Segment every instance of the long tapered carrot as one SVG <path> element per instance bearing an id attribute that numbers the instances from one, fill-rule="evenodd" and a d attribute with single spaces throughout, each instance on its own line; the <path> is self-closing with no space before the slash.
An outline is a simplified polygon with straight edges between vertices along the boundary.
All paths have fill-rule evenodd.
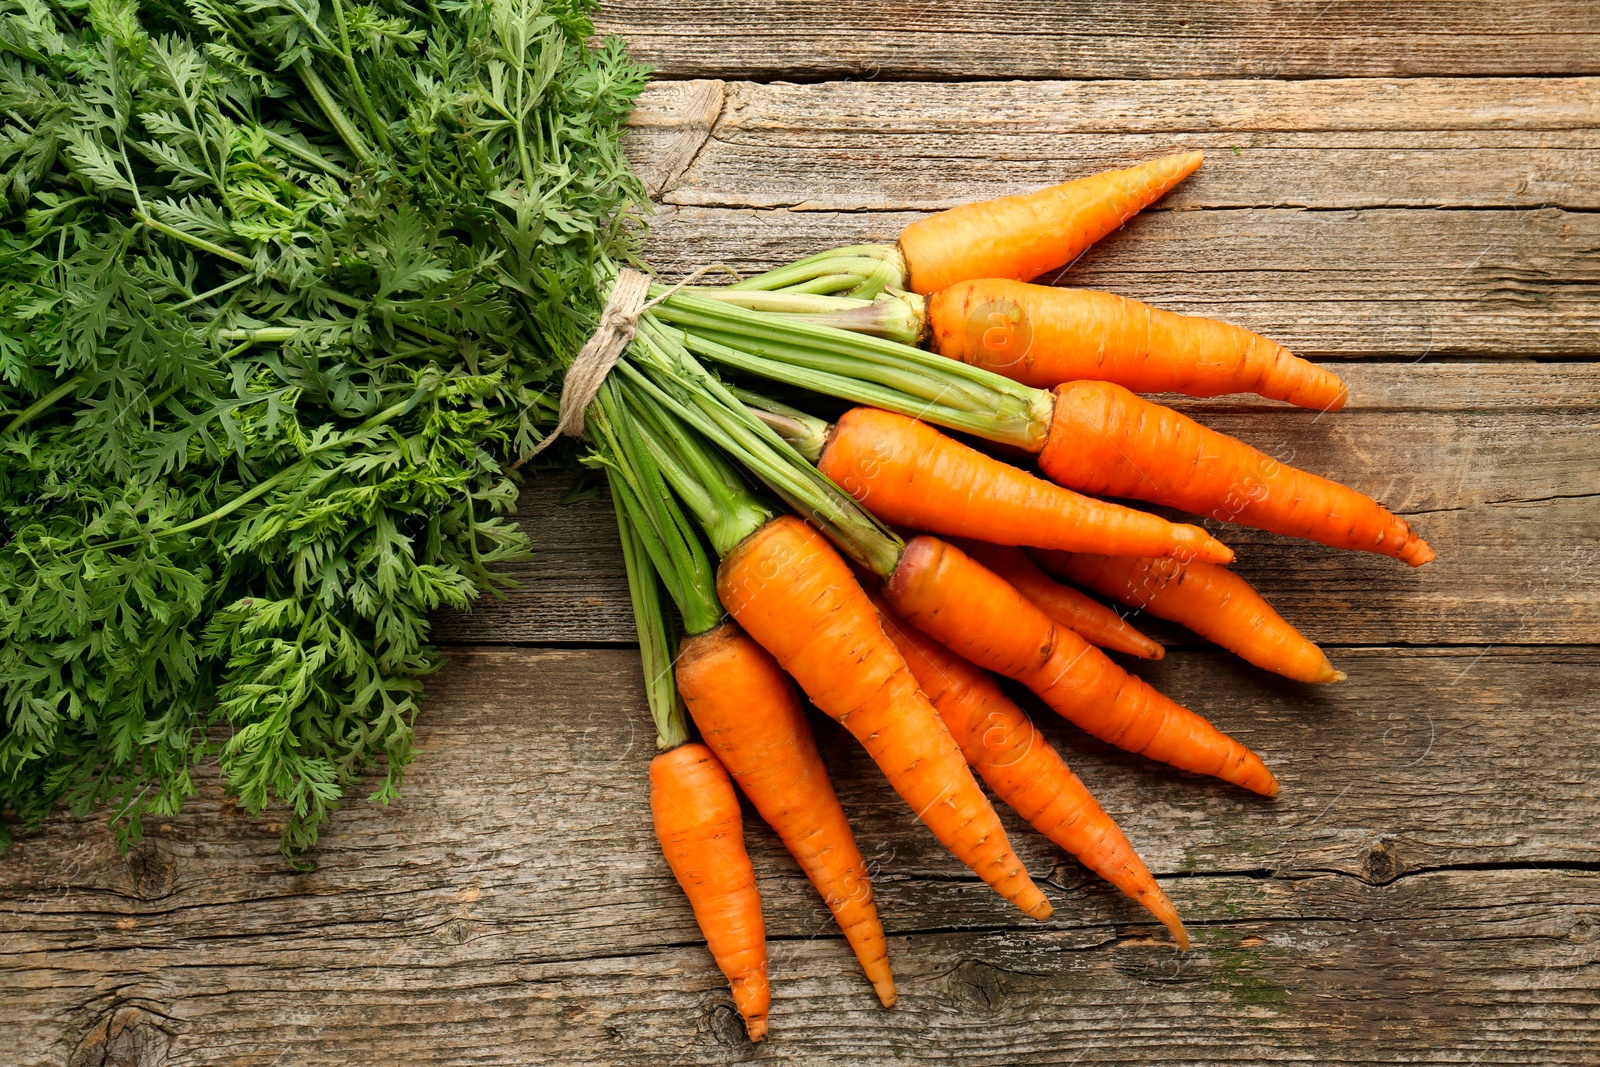
<path id="1" fill-rule="evenodd" d="M 929 636 L 886 615 L 888 632 L 969 762 L 993 791 L 1044 835 L 1147 909 L 1167 927 L 1182 949 L 1190 944 L 1177 912 L 1119 827 L 1015 703 L 1007 698 L 990 675 L 957 656 Z"/>
<path id="2" fill-rule="evenodd" d="M 1136 558 L 1040 551 L 1039 561 L 1054 573 L 1085 588 L 1182 625 L 1260 667 L 1296 680 L 1319 683 L 1344 680 L 1346 674 L 1334 668 L 1320 648 L 1300 634 L 1242 577 L 1227 568 L 1208 564 L 1185 564 L 1169 559 Z"/>
<path id="3" fill-rule="evenodd" d="M 1192 711 L 1177 704 L 1122 669 L 1072 631 L 1056 625 L 1007 582 L 944 541 L 922 535 L 909 542 L 883 592 L 895 614 L 923 630 L 961 657 L 1027 685 L 1050 707 L 1091 734 L 1117 746 L 1187 770 L 1213 775 L 1265 795 L 1275 795 L 1279 785 L 1259 757 Z"/>
<path id="4" fill-rule="evenodd" d="M 1086 248 L 1114 231 L 1200 166 L 1204 155 L 1196 151 L 1166 156 L 1130 168 L 1105 172 L 1022 195 L 1008 196 L 949 209 L 913 223 L 903 230 L 898 243 L 909 273 L 909 288 L 923 296 L 970 278 L 1005 278 L 1026 281 L 1074 261 Z"/>
<path id="5" fill-rule="evenodd" d="M 963 539 L 957 546 L 987 568 L 1003 578 L 1054 622 L 1073 631 L 1095 646 L 1154 660 L 1164 656 L 1163 647 L 1140 632 L 1115 612 L 1080 592 L 1051 579 L 1022 549 Z M 1073 556 L 1077 554 L 1055 552 L 1059 556 Z"/>
<path id="6" fill-rule="evenodd" d="M 1048 917 L 1052 908 L 1012 850 L 1000 821 L 977 785 L 961 753 L 885 632 L 877 611 L 841 557 L 817 532 L 791 515 L 771 520 L 724 557 L 718 572 L 718 595 L 746 632 L 776 658 L 819 708 L 841 723 L 862 743 L 889 781 L 941 842 L 1002 896 L 1036 919 Z"/>
<path id="7" fill-rule="evenodd" d="M 745 848 L 738 800 L 726 771 L 706 746 L 691 742 L 655 756 L 650 768 L 652 814 L 656 833 L 667 861 L 691 903 L 698 924 L 717 963 L 730 982 L 736 1006 L 744 1020 L 751 1042 L 760 1041 L 766 1032 L 770 999 L 764 925 L 753 870 Z"/>
<path id="8" fill-rule="evenodd" d="M 830 909 L 885 1007 L 895 1003 L 897 996 L 889 964 L 883 928 L 877 912 L 866 865 L 827 774 L 793 685 L 769 654 L 735 626 L 727 622 L 712 631 L 684 639 L 675 665 L 677 686 L 703 738 L 763 818 L 775 830 Z"/>
<path id="9" fill-rule="evenodd" d="M 1204 397 L 1247 391 L 1312 409 L 1339 410 L 1346 400 L 1347 390 L 1338 375 L 1298 357 L 1281 346 L 1242 327 L 1205 318 L 1171 313 L 1112 293 L 1034 285 L 1003 279 L 977 279 L 959 283 L 930 296 L 926 314 L 933 349 L 944 355 L 989 369 L 1019 382 L 1046 388 L 1077 379 L 1107 380 L 1140 392 L 1177 392 Z"/>
<path id="10" fill-rule="evenodd" d="M 1198 527 L 1174 524 L 1153 515 L 1084 497 L 970 448 L 918 420 L 873 408 L 854 408 L 839 419 L 817 464 L 820 470 L 886 523 L 950 535 L 972 537 L 995 543 L 1117 554 L 1189 557 L 1228 562 L 1233 552 Z"/>
<path id="11" fill-rule="evenodd" d="M 1052 480 L 1081 492 L 1135 498 L 1343 548 L 1378 552 L 1418 567 L 1434 558 L 1433 550 L 1405 522 L 1369 498 L 1349 488 L 1281 463 L 1233 438 L 1206 428 L 1177 412 L 1140 398 L 1121 386 L 1105 382 L 1075 382 L 1057 387 L 1052 426 L 1038 463 Z"/>

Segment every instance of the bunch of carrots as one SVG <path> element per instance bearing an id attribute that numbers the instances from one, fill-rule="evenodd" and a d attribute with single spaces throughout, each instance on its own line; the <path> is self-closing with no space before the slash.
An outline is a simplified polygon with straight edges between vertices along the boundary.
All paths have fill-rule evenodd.
<path id="1" fill-rule="evenodd" d="M 1347 395 L 1339 377 L 1238 326 L 1169 313 L 1110 294 L 1030 284 L 1071 261 L 1195 170 L 1202 158 L 1192 152 L 1034 192 L 949 210 L 908 226 L 896 245 L 835 249 L 727 287 L 655 288 L 636 337 L 588 410 L 589 463 L 606 471 L 621 531 L 659 747 L 648 775 L 655 830 L 754 1041 L 765 1035 L 770 996 L 759 891 L 745 850 L 737 791 L 774 828 L 829 908 L 883 1004 L 897 996 L 864 859 L 818 753 L 799 693 L 857 738 L 907 804 L 951 853 L 1026 915 L 1045 920 L 1053 908 L 1021 864 L 977 779 L 1054 842 L 1142 905 L 1187 948 L 1183 922 L 1128 839 L 997 682 L 1009 677 L 1087 733 L 1129 751 L 1270 797 L 1280 786 L 1260 756 L 1120 667 L 1105 651 L 1157 660 L 1163 649 L 1091 594 L 1179 622 L 1260 667 L 1304 682 L 1336 682 L 1345 675 L 1228 566 L 1234 553 L 1207 532 L 1102 498 L 1134 499 L 1422 565 L 1433 553 L 1403 520 L 1354 490 L 1286 465 L 1136 393 L 1253 393 L 1320 410 L 1338 410 Z M 832 423 L 761 393 L 758 379 L 858 404 Z M 944 429 L 1004 446 L 993 451 L 954 439 Z"/>

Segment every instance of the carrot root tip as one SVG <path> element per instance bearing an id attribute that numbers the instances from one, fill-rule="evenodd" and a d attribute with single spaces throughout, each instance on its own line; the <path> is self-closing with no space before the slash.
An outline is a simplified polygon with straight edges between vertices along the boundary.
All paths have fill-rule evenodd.
<path id="1" fill-rule="evenodd" d="M 1348 676 L 1347 673 L 1341 670 L 1335 669 L 1330 680 L 1333 682 L 1342 682 L 1346 680 Z"/>
<path id="2" fill-rule="evenodd" d="M 1434 550 L 1422 538 L 1417 538 L 1405 547 L 1400 556 L 1402 561 L 1414 567 L 1422 566 L 1436 558 Z"/>

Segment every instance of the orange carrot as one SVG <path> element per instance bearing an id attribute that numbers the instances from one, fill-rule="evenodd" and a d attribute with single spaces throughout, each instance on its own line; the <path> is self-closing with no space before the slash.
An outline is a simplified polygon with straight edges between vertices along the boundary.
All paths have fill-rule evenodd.
<path id="1" fill-rule="evenodd" d="M 882 592 L 895 613 L 970 661 L 1027 685 L 1050 707 L 1091 734 L 1117 746 L 1184 769 L 1212 775 L 1271 797 L 1279 790 L 1275 778 L 1256 755 L 1192 711 L 1177 704 L 1122 669 L 1072 631 L 1056 625 L 1009 584 L 946 542 L 924 536 L 911 540 Z"/>
<path id="2" fill-rule="evenodd" d="M 884 630 L 877 611 L 837 552 L 812 528 L 790 515 L 770 521 L 724 556 L 717 575 L 720 599 L 748 634 L 767 649 L 821 709 L 841 723 L 863 744 L 890 782 L 941 842 L 1002 896 L 1036 919 L 1048 917 L 1052 908 L 1012 850 L 999 819 L 977 785 L 960 752 Z"/>
<path id="3" fill-rule="evenodd" d="M 1231 437 L 1215 432 L 1172 410 L 1143 399 L 1113 383 L 1080 381 L 1057 387 L 1052 426 L 1038 463 L 1051 480 L 1085 493 L 1135 498 L 1339 547 L 1382 553 L 1417 567 L 1434 558 L 1433 550 L 1401 519 L 1355 490 L 1285 465 Z"/>
<path id="4" fill-rule="evenodd" d="M 762 816 L 778 834 L 829 907 L 885 1007 L 895 1003 L 897 996 L 889 965 L 885 939 L 864 860 L 820 758 L 809 724 L 791 683 L 769 654 L 730 622 L 708 632 L 684 639 L 676 665 L 677 686 L 702 736 Z"/>
<path id="5" fill-rule="evenodd" d="M 1014 547 L 995 545 L 977 541 L 964 540 L 957 543 L 964 552 L 1005 580 L 1056 624 L 1071 630 L 1095 646 L 1154 660 L 1162 659 L 1164 652 L 1162 646 L 1141 633 L 1112 610 L 1076 590 L 1056 582 L 1043 572 L 1023 550 Z M 1074 554 L 1055 553 L 1061 557 Z"/>
<path id="6" fill-rule="evenodd" d="M 759 895 L 744 842 L 738 801 L 726 771 L 706 746 L 690 742 L 656 756 L 650 766 L 651 806 L 656 834 L 671 869 L 691 902 L 698 924 L 717 963 L 730 982 L 736 1006 L 744 1020 L 751 1042 L 760 1041 L 766 1032 L 770 998 L 764 928 Z"/>
<path id="7" fill-rule="evenodd" d="M 1200 166 L 1203 153 L 1193 151 L 1159 158 L 1131 168 L 1105 172 L 1030 193 L 960 206 L 920 220 L 903 229 L 898 243 L 909 273 L 909 288 L 925 296 L 969 278 L 1005 278 L 1026 281 L 1072 262 L 1088 247 L 1114 231 Z"/>
<path id="8" fill-rule="evenodd" d="M 873 408 L 854 408 L 839 419 L 817 464 L 820 470 L 885 522 L 947 535 L 972 537 L 995 543 L 1115 554 L 1189 557 L 1228 562 L 1233 552 L 1197 527 L 1176 524 L 1139 511 L 1091 499 L 1056 486 L 962 444 L 919 420 Z"/>
<path id="9" fill-rule="evenodd" d="M 1190 943 L 1179 916 L 1121 830 L 1052 747 L 1041 737 L 1023 710 L 1005 696 L 992 677 L 912 627 L 900 625 L 886 613 L 886 629 L 970 763 L 992 790 L 1044 835 L 1145 907 L 1170 930 L 1181 949 Z"/>
<path id="10" fill-rule="evenodd" d="M 1039 561 L 1055 573 L 1097 593 L 1180 624 L 1262 668 L 1302 682 L 1344 681 L 1346 675 L 1332 666 L 1322 651 L 1282 618 L 1246 580 L 1226 568 L 1208 564 L 1185 564 L 1169 559 L 1111 557 L 1102 555 L 1041 552 Z"/>
<path id="11" fill-rule="evenodd" d="M 1204 318 L 1177 314 L 1109 293 L 1026 284 L 1004 278 L 964 281 L 930 296 L 926 315 L 935 351 L 1033 386 L 1048 388 L 1068 381 L 1086 379 L 1111 381 L 1138 392 L 1177 392 L 1204 397 L 1247 391 L 1312 409 L 1339 410 L 1346 400 L 1346 387 L 1337 375 L 1242 327 Z"/>

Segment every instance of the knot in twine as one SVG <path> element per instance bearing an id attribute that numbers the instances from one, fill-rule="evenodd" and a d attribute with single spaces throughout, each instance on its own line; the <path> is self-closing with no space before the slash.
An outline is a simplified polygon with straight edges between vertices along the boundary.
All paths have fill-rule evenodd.
<path id="1" fill-rule="evenodd" d="M 597 395 L 604 381 L 636 334 L 640 315 L 712 270 L 732 270 L 721 264 L 715 264 L 696 271 L 653 300 L 646 301 L 651 278 L 643 273 L 627 268 L 620 271 L 601 314 L 598 327 L 575 358 L 563 381 L 557 426 L 527 456 L 513 464 L 514 469 L 536 456 L 562 436 L 581 436 L 585 429 L 585 410 Z"/>

